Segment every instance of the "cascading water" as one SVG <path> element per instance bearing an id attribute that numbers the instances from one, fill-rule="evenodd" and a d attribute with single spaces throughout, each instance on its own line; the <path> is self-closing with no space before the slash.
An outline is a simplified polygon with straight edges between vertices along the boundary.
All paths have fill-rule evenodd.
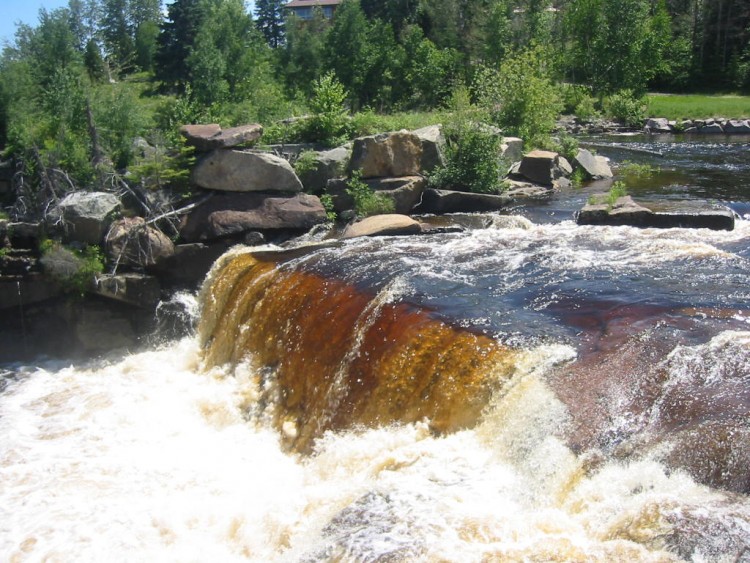
<path id="1" fill-rule="evenodd" d="M 92 366 L 11 366 L 0 375 L 0 559 L 10 561 L 178 560 L 224 561 L 750 561 L 750 432 L 749 221 L 739 220 L 734 232 L 581 227 L 564 218 L 541 221 L 539 209 L 512 216 L 484 216 L 483 229 L 425 237 L 369 239 L 283 251 L 234 250 L 218 261 L 204 288 L 199 335 L 155 350 Z M 543 214 L 560 216 L 554 201 Z"/>

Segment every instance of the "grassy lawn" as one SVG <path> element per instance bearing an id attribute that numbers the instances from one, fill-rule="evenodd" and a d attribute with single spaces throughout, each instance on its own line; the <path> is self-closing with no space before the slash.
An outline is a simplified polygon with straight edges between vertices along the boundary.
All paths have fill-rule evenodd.
<path id="1" fill-rule="evenodd" d="M 684 119 L 696 119 L 716 117 L 733 118 L 750 118 L 750 96 L 734 96 L 684 95 L 648 94 L 648 115 L 652 117 L 664 117 L 677 120 Z"/>

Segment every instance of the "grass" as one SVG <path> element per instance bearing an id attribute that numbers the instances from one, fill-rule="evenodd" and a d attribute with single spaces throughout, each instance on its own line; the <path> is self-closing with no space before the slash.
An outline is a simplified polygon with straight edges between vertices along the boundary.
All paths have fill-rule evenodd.
<path id="1" fill-rule="evenodd" d="M 651 94 L 647 95 L 648 103 L 648 115 L 652 117 L 664 117 L 671 120 L 690 119 L 702 119 L 715 117 L 734 118 L 750 118 L 750 96 L 728 95 L 686 95 Z"/>

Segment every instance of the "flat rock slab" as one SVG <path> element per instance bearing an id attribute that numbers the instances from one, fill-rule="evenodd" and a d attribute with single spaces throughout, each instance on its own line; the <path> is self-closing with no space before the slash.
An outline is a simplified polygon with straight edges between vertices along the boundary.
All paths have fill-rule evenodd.
<path id="1" fill-rule="evenodd" d="M 159 302 L 161 295 L 160 283 L 156 277 L 135 273 L 128 273 L 109 276 L 104 276 L 97 279 L 96 293 L 105 297 L 147 309 L 151 309 Z"/>
<path id="2" fill-rule="evenodd" d="M 290 192 L 294 193 L 302 191 L 303 186 L 290 164 L 284 159 L 271 154 L 265 153 L 236 150 L 215 150 L 201 159 L 193 171 L 192 176 L 193 183 L 203 188 L 218 191 L 243 192 L 263 191 L 268 192 Z"/>
<path id="3" fill-rule="evenodd" d="M 426 189 L 423 194 L 421 203 L 414 209 L 414 213 L 431 213 L 438 214 L 447 213 L 492 211 L 507 208 L 514 201 L 506 195 L 498 195 L 463 192 L 447 190 Z"/>
<path id="4" fill-rule="evenodd" d="M 613 174 L 606 158 L 601 156 L 596 156 L 586 149 L 580 148 L 574 160 L 575 168 L 582 169 L 587 179 L 594 180 L 598 180 L 612 178 Z"/>
<path id="5" fill-rule="evenodd" d="M 634 226 L 648 228 L 705 228 L 715 230 L 734 230 L 735 215 L 730 209 L 722 205 L 699 201 L 679 202 L 636 202 L 628 195 L 617 200 L 610 210 L 608 204 L 589 204 L 580 210 L 577 217 L 577 224 L 584 225 Z"/>
<path id="6" fill-rule="evenodd" d="M 385 133 L 359 138 L 354 141 L 350 165 L 351 171 L 360 170 L 363 178 L 392 177 L 399 177 L 417 175 L 422 172 L 422 159 L 423 155 L 422 140 L 417 134 L 404 130 L 399 132 Z"/>
<path id="7" fill-rule="evenodd" d="M 262 135 L 263 129 L 260 124 L 249 124 L 227 129 L 223 129 L 217 124 L 209 124 L 207 125 L 186 125 L 181 128 L 180 132 L 185 139 L 187 144 L 195 147 L 197 151 L 206 152 L 218 149 L 227 149 L 256 141 Z"/>
<path id="8" fill-rule="evenodd" d="M 420 234 L 422 230 L 421 224 L 415 220 L 405 215 L 395 214 L 386 214 L 369 217 L 364 219 L 347 227 L 341 237 L 343 239 L 347 239 L 365 236 L 388 236 Z"/>
<path id="9" fill-rule="evenodd" d="M 315 225 L 326 221 L 326 212 L 318 197 L 303 193 L 290 196 L 264 193 L 248 193 L 244 194 L 221 194 L 212 198 L 189 214 L 181 230 L 181 235 L 186 242 L 194 242 L 211 240 L 258 230 L 307 230 Z"/>

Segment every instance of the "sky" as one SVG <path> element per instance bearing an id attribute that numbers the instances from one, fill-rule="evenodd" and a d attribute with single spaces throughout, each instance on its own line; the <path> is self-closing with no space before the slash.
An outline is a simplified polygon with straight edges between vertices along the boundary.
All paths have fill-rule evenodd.
<path id="1" fill-rule="evenodd" d="M 67 6 L 69 0 L 0 0 L 0 44 L 11 40 L 15 33 L 17 22 L 21 22 L 36 26 L 38 21 L 38 15 L 39 9 L 43 7 L 50 11 L 56 8 Z"/>

